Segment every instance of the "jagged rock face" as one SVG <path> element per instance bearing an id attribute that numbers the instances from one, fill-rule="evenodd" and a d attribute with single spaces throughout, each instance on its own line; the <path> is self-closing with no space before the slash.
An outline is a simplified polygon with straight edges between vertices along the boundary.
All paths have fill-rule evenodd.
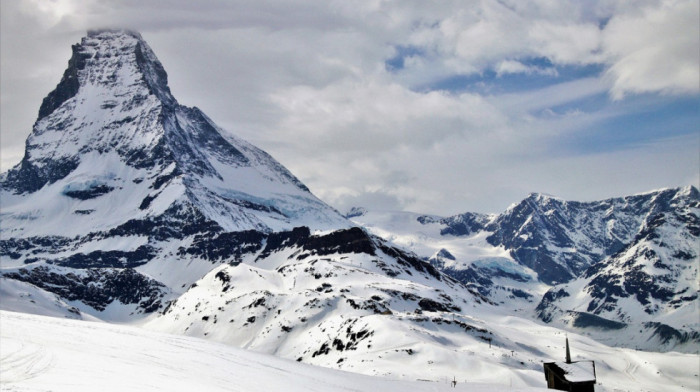
<path id="1" fill-rule="evenodd" d="M 468 212 L 463 214 L 458 215 L 442 219 L 440 222 L 446 226 L 440 231 L 441 235 L 470 236 L 484 230 L 486 226 L 489 222 L 491 217 L 488 215 Z"/>
<path id="2" fill-rule="evenodd" d="M 654 194 L 654 206 L 643 218 L 642 228 L 630 243 L 616 253 L 586 270 L 581 277 L 567 284 L 552 288 L 544 297 L 537 308 L 538 317 L 547 322 L 570 323 L 575 327 L 614 330 L 629 326 L 629 330 L 639 330 L 648 335 L 646 340 L 651 347 L 662 347 L 666 349 L 693 349 L 700 341 L 700 323 L 697 318 L 698 301 L 698 245 L 700 241 L 700 198 L 696 188 L 689 187 L 681 190 L 668 190 Z"/>
<path id="3" fill-rule="evenodd" d="M 168 291 L 162 284 L 141 274 L 130 268 L 122 269 L 101 269 L 91 268 L 81 269 L 79 273 L 52 270 L 44 266 L 31 269 L 19 269 L 18 272 L 6 273 L 5 277 L 32 284 L 37 287 L 56 294 L 67 301 L 80 301 L 98 311 L 104 311 L 108 306 L 116 301 L 124 305 L 136 304 L 139 313 L 151 313 L 162 307 L 161 300 Z"/>
<path id="4" fill-rule="evenodd" d="M 537 194 L 533 194 L 500 216 L 488 229 L 494 233 L 487 240 L 494 245 L 502 245 L 509 249 L 516 260 L 538 272 L 540 280 L 550 284 L 565 282 L 579 276 L 589 266 L 605 257 L 614 253 L 630 241 L 639 229 L 643 212 L 653 208 L 653 197 L 643 195 L 586 203 L 565 201 Z"/>
<path id="5" fill-rule="evenodd" d="M 11 170 L 3 186 L 20 193 L 34 192 L 67 176 L 78 166 L 83 156 L 92 152 L 106 152 L 114 149 L 126 162 L 138 151 L 144 156 L 153 155 L 164 132 L 158 121 L 162 113 L 161 99 L 150 92 L 154 89 L 146 82 L 144 56 L 136 53 L 145 51 L 157 62 L 147 46 L 143 47 L 140 38 L 134 34 L 103 32 L 91 32 L 81 43 L 73 46 L 73 53 L 61 82 L 44 100 L 39 111 L 39 116 L 31 134 L 27 140 L 25 156 L 19 168 Z M 152 77 L 148 79 L 163 83 L 165 102 L 173 103 L 165 78 Z M 140 161 L 132 158 L 131 165 L 136 166 Z M 154 159 L 150 161 L 155 165 L 159 162 Z"/>
<path id="6" fill-rule="evenodd" d="M 587 268 L 606 257 L 614 254 L 630 243 L 641 229 L 644 217 L 651 212 L 667 210 L 673 208 L 663 200 L 678 189 L 611 199 L 595 202 L 566 201 L 541 194 L 532 194 L 493 219 L 479 214 L 467 213 L 439 220 L 445 226 L 441 231 L 441 235 L 470 236 L 480 232 L 488 232 L 487 242 L 496 247 L 502 246 L 509 251 L 513 259 L 537 272 L 540 280 L 548 284 L 564 283 L 580 276 Z"/>

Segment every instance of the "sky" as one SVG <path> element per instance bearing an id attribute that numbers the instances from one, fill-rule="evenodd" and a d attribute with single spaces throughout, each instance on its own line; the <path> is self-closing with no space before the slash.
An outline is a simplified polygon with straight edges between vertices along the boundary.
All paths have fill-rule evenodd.
<path id="1" fill-rule="evenodd" d="M 376 210 L 409 211 L 446 216 L 469 211 L 498 213 L 535 191 L 571 200 L 591 201 L 670 187 L 700 185 L 700 13 L 698 0 L 403 0 L 399 1 L 179 0 L 4 0 L 0 4 L 0 168 L 5 171 L 22 160 L 25 139 L 31 131 L 42 100 L 60 81 L 74 45 L 92 28 L 126 28 L 139 31 L 166 68 L 172 93 L 182 105 L 199 107 L 221 127 L 269 152 L 307 185 L 315 195 L 343 212 L 356 205 Z"/>

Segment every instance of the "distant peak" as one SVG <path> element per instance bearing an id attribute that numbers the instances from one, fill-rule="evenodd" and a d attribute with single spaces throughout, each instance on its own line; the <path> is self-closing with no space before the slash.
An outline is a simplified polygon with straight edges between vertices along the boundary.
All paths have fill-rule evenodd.
<path id="1" fill-rule="evenodd" d="M 439 259 L 441 258 L 455 261 L 456 260 L 455 256 L 446 249 L 442 248 L 434 254 L 431 258 L 432 259 Z"/>
<path id="2" fill-rule="evenodd" d="M 697 199 L 700 194 L 700 193 L 696 187 L 692 185 L 689 185 L 682 188 L 681 188 L 680 192 L 683 194 L 691 196 Z"/>
<path id="3" fill-rule="evenodd" d="M 556 196 L 550 194 L 538 192 L 533 192 L 528 195 L 527 199 L 546 200 L 550 199 L 557 200 L 564 200 Z"/>

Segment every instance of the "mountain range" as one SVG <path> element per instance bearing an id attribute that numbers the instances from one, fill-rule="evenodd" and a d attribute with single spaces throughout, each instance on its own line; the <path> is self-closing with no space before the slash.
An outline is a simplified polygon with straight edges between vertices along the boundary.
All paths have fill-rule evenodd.
<path id="1" fill-rule="evenodd" d="M 466 213 L 448 217 L 439 217 L 408 213 L 374 212 L 354 208 L 347 216 L 372 232 L 411 250 L 443 272 L 504 307 L 528 313 L 539 320 L 593 336 L 609 344 L 653 350 L 684 350 L 694 352 L 700 339 L 700 326 L 698 316 L 698 246 L 700 238 L 700 195 L 696 187 L 666 189 L 630 196 L 591 202 L 567 201 L 541 194 L 533 194 L 498 215 Z"/>
<path id="2" fill-rule="evenodd" d="M 75 45 L 61 82 L 43 101 L 20 163 L 0 177 L 0 309 L 88 320 L 137 324 L 143 328 L 209 339 L 306 363 L 369 374 L 415 379 L 448 377 L 458 371 L 475 381 L 491 381 L 494 374 L 507 375 L 512 385 L 542 385 L 541 362 L 558 353 L 558 348 L 532 344 L 533 336 L 521 331 L 531 329 L 556 336 L 564 329 L 590 335 L 611 345 L 631 346 L 645 336 L 644 350 L 696 352 L 699 340 L 697 271 L 700 204 L 697 188 L 670 189 L 597 202 L 571 202 L 535 193 L 498 215 L 469 213 L 448 217 L 354 209 L 346 217 L 313 195 L 303 183 L 267 153 L 220 128 L 199 109 L 181 106 L 169 91 L 165 69 L 140 34 L 123 30 L 94 30 Z M 581 337 L 582 344 L 597 345 Z"/>

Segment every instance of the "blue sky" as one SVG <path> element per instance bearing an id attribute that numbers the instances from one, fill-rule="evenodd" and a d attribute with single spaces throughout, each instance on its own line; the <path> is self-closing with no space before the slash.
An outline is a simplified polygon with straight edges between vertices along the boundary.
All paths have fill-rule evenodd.
<path id="1" fill-rule="evenodd" d="M 359 2 L 201 1 L 194 7 L 186 0 L 144 2 L 89 0 L 57 0 L 52 2 L 10 0 L 0 2 L 0 94 L 0 134 L 2 171 L 17 163 L 43 97 L 57 85 L 70 56 L 70 49 L 90 28 L 123 27 L 140 31 L 168 71 L 171 89 L 181 104 L 199 107 L 224 129 L 265 149 L 308 185 L 317 196 L 342 211 L 357 206 L 448 215 L 467 211 L 498 212 L 532 192 L 542 192 L 573 200 L 592 200 L 700 182 L 700 13 L 697 0 L 591 0 L 587 1 L 507 0 Z"/>

